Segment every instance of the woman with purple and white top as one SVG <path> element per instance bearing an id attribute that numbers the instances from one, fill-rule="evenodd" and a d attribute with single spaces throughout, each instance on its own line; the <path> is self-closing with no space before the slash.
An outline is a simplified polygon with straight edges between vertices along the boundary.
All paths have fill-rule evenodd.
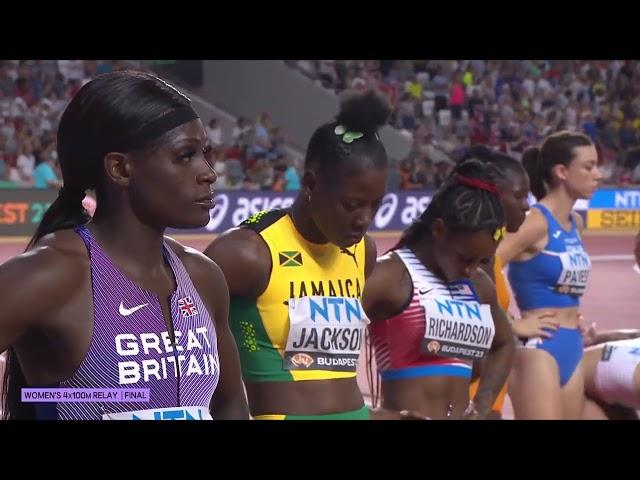
<path id="1" fill-rule="evenodd" d="M 159 78 L 146 73 L 116 72 L 103 75 L 84 85 L 66 109 L 60 121 L 57 150 L 65 185 L 43 218 L 25 253 L 0 266 L 0 353 L 9 350 L 2 397 L 5 419 L 197 419 L 250 418 L 240 374 L 238 353 L 228 325 L 228 289 L 219 267 L 207 257 L 163 235 L 166 228 L 200 228 L 208 222 L 216 176 L 209 162 L 210 147 L 204 126 L 186 96 Z M 81 205 L 87 189 L 97 191 L 97 208 L 92 220 Z M 49 389 L 48 401 L 31 402 L 24 397 L 24 388 Z"/>

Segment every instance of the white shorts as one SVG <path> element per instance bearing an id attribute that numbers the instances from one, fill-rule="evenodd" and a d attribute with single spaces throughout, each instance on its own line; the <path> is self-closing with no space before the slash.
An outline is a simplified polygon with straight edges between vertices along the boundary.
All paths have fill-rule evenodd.
<path id="1" fill-rule="evenodd" d="M 634 376 L 636 369 L 640 363 L 640 339 L 634 339 L 607 343 L 603 346 L 602 355 L 596 367 L 595 387 L 601 399 L 610 404 L 617 404 L 636 409 L 640 409 L 640 393 L 634 383 Z"/>

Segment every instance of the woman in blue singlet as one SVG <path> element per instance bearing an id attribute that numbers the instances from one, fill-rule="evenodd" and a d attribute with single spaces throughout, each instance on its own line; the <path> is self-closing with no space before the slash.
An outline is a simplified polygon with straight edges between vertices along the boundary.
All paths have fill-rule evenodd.
<path id="1" fill-rule="evenodd" d="M 602 177 L 599 167 L 596 149 L 589 138 L 579 132 L 561 131 L 548 136 L 540 147 L 530 148 L 523 157 L 523 163 L 530 177 L 532 191 L 538 201 L 517 233 L 507 236 L 498 249 L 497 254 L 505 265 L 509 264 L 508 276 L 519 308 L 525 318 L 549 311 L 558 326 L 545 328 L 547 334 L 540 337 L 521 339 L 516 353 L 509 392 L 517 419 L 557 419 L 580 418 L 584 399 L 584 376 L 582 370 L 583 345 L 579 325 L 579 304 L 586 287 L 591 264 L 582 242 L 583 219 L 572 211 L 577 199 L 590 199 Z"/>

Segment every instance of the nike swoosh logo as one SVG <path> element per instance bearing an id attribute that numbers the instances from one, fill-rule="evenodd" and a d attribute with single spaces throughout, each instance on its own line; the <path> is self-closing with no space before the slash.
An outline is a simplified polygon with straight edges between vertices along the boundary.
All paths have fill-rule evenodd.
<path id="1" fill-rule="evenodd" d="M 560 231 L 556 231 L 553 235 L 553 237 L 557 239 L 561 234 L 561 232 Z"/>
<path id="2" fill-rule="evenodd" d="M 143 304 L 130 308 L 128 308 L 124 307 L 122 300 L 119 307 L 119 313 L 123 316 L 128 316 L 134 313 L 144 307 L 149 305 L 147 303 Z"/>
<path id="3" fill-rule="evenodd" d="M 419 289 L 419 293 L 420 295 L 424 295 L 428 293 L 434 289 L 432 288 L 433 289 L 425 290 Z"/>

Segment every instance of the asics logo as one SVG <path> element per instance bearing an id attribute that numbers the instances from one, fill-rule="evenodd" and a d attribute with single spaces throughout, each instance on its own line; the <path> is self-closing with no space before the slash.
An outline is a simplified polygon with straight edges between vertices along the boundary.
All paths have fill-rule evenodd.
<path id="1" fill-rule="evenodd" d="M 143 304 L 130 308 L 128 308 L 124 307 L 122 300 L 119 307 L 119 313 L 123 316 L 128 316 L 134 313 L 144 307 L 149 305 L 147 303 Z"/>

